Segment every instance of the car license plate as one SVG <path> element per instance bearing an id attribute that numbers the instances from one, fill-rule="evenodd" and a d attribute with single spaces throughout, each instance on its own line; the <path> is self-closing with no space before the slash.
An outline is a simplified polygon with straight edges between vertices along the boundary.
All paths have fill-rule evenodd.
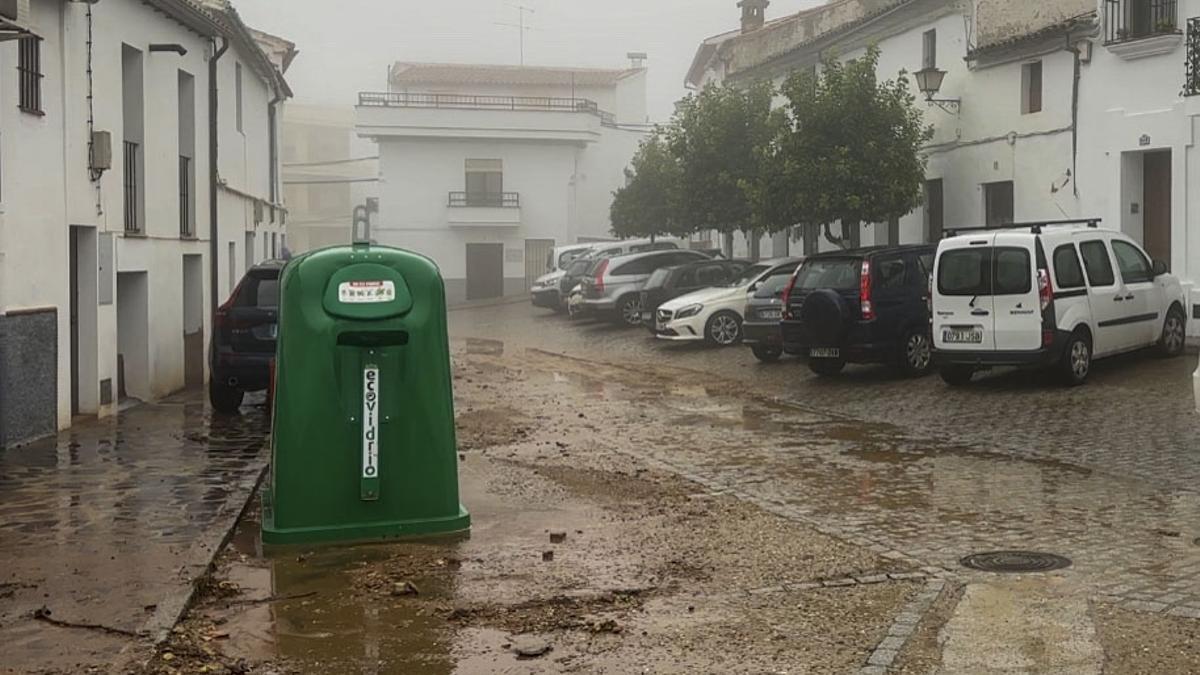
<path id="1" fill-rule="evenodd" d="M 974 327 L 952 327 L 943 329 L 943 342 L 950 344 L 981 344 L 983 341 L 983 333 L 982 329 Z"/>
<path id="2" fill-rule="evenodd" d="M 763 319 L 778 320 L 782 318 L 782 310 L 778 309 L 768 309 L 760 312 Z"/>
<path id="3" fill-rule="evenodd" d="M 641 312 L 641 319 L 643 322 L 652 323 L 654 322 L 654 312 Z"/>
<path id="4" fill-rule="evenodd" d="M 809 357 L 818 358 L 840 358 L 840 348 L 824 347 L 819 347 L 810 349 Z"/>

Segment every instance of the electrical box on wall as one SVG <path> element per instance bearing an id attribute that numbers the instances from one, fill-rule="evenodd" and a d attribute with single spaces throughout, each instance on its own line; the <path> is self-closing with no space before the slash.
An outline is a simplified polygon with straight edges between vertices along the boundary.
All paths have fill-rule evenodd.
<path id="1" fill-rule="evenodd" d="M 91 142 L 91 169 L 94 171 L 105 171 L 111 169 L 112 163 L 112 150 L 111 133 L 108 131 L 93 131 Z"/>

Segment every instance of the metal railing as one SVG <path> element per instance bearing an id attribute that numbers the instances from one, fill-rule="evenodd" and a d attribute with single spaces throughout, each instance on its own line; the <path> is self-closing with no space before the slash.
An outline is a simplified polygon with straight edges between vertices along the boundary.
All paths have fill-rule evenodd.
<path id="1" fill-rule="evenodd" d="M 180 236 L 186 238 L 195 237 L 194 225 L 192 218 L 190 186 L 191 182 L 191 158 L 184 156 L 179 156 L 179 214 Z"/>
<path id="2" fill-rule="evenodd" d="M 124 141 L 124 165 L 123 184 L 124 228 L 127 233 L 141 233 L 138 185 L 139 169 L 138 165 L 139 153 L 139 146 L 137 142 Z"/>
<path id="3" fill-rule="evenodd" d="M 1177 0 L 1104 0 L 1106 43 L 1116 43 L 1178 32 L 1178 23 Z"/>
<path id="4" fill-rule="evenodd" d="M 1200 17 L 1188 19 L 1187 26 L 1187 41 L 1185 81 L 1183 95 L 1188 96 L 1200 95 Z"/>
<path id="5" fill-rule="evenodd" d="M 520 204 L 519 193 L 513 192 L 480 193 L 460 191 L 451 191 L 448 195 L 448 207 L 490 207 L 519 208 Z"/>
<path id="6" fill-rule="evenodd" d="M 601 110 L 596 102 L 587 98 L 508 96 L 455 94 L 394 92 L 359 92 L 358 106 L 371 107 L 429 108 L 438 109 L 491 110 L 555 112 L 581 112 L 598 116 L 604 125 L 615 126 L 615 116 L 611 113 Z"/>

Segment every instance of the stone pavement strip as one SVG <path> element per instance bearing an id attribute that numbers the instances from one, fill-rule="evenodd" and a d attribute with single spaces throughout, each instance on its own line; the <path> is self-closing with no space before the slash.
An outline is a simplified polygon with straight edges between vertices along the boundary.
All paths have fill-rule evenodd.
<path id="1" fill-rule="evenodd" d="M 166 635 L 188 604 L 196 580 L 203 575 L 238 518 L 265 469 L 267 424 L 262 411 L 247 406 L 242 417 L 214 420 L 206 409 L 201 392 L 186 392 L 159 403 L 134 406 L 113 418 L 82 422 L 55 438 L 0 453 L 0 631 L 5 667 L 80 672 L 90 665 L 110 665 L 136 658 L 141 648 Z M 58 625 L 33 617 L 37 611 Z"/>

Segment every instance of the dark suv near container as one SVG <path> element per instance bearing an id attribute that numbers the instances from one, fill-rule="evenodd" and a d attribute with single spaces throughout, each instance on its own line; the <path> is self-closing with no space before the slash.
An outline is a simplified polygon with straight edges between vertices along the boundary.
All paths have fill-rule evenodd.
<path id="1" fill-rule="evenodd" d="M 700 289 L 724 285 L 737 278 L 749 267 L 750 263 L 745 261 L 715 259 L 697 261 L 671 267 L 656 269 L 646 281 L 641 291 L 642 322 L 652 333 L 656 332 L 655 319 L 655 312 L 662 303 Z"/>
<path id="2" fill-rule="evenodd" d="M 819 375 L 835 375 L 848 363 L 883 363 L 895 365 L 906 375 L 917 376 L 929 372 L 932 363 L 929 327 L 929 277 L 936 248 L 933 244 L 865 248 L 819 254 L 808 257 L 795 273 L 783 293 L 783 351 L 807 358 L 810 368 Z"/>
<path id="3" fill-rule="evenodd" d="M 286 261 L 270 260 L 255 265 L 247 272 L 230 297 L 215 313 L 213 338 L 210 347 L 210 365 L 211 373 L 209 389 L 210 403 L 216 411 L 228 414 L 237 413 L 246 392 L 260 391 L 268 388 L 270 377 L 270 364 L 275 355 L 277 334 L 279 298 L 279 278 Z"/>

